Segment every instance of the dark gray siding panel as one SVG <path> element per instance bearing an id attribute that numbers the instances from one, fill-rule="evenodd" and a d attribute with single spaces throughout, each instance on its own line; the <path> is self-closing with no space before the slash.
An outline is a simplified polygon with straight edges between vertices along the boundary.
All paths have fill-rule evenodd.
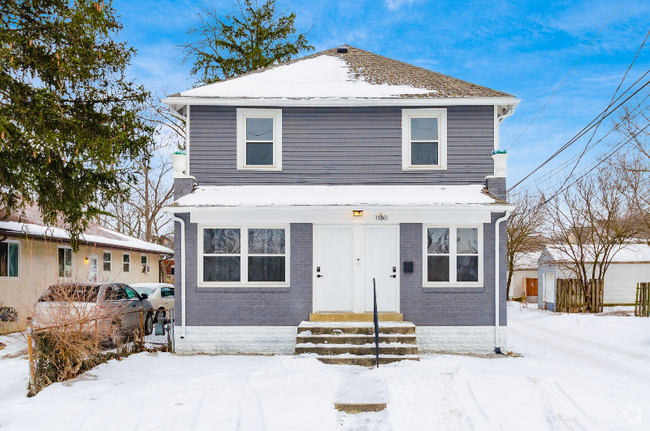
<path id="1" fill-rule="evenodd" d="M 186 304 L 187 310 L 186 325 L 191 326 L 297 326 L 302 320 L 308 320 L 312 307 L 312 242 L 313 230 L 311 224 L 291 224 L 290 287 L 282 289 L 270 288 L 197 288 L 197 224 L 188 224 L 186 228 L 187 268 Z M 176 279 L 175 286 L 180 293 L 180 241 L 175 241 L 176 264 L 175 269 Z M 181 297 L 177 294 L 175 301 L 177 325 L 181 323 Z M 177 226 L 175 238 L 180 238 L 180 230 Z"/>
<path id="2" fill-rule="evenodd" d="M 504 214 L 493 214 L 491 224 L 484 224 L 484 288 L 480 289 L 427 289 L 423 288 L 423 249 L 422 245 L 423 237 L 422 224 L 402 224 L 400 228 L 401 246 L 401 261 L 414 261 L 414 272 L 410 274 L 401 273 L 401 310 L 405 319 L 422 326 L 493 326 L 495 321 L 494 316 L 494 221 Z M 500 262 L 501 289 L 500 296 L 500 325 L 506 325 L 507 314 L 506 303 L 505 221 L 500 227 L 500 241 L 501 245 Z"/>
<path id="3" fill-rule="evenodd" d="M 236 166 L 236 107 L 192 106 L 190 112 L 190 172 L 200 185 L 289 184 L 474 184 L 483 183 L 487 175 L 493 174 L 492 152 L 494 143 L 493 106 L 448 106 L 448 167 L 447 171 L 402 172 L 401 131 L 402 107 L 352 108 L 282 108 L 283 122 L 283 171 L 273 172 L 237 171 Z"/>

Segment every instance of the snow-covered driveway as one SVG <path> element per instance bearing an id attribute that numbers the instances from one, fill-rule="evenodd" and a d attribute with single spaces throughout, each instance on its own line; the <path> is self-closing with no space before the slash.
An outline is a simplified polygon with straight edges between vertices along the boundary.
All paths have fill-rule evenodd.
<path id="1" fill-rule="evenodd" d="M 521 358 L 481 358 L 447 355 L 424 355 L 419 363 L 406 362 L 369 370 L 363 368 L 325 365 L 306 357 L 199 356 L 183 357 L 166 354 L 141 354 L 100 366 L 73 382 L 51 385 L 31 400 L 24 397 L 27 366 L 23 357 L 11 357 L 23 345 L 6 337 L 0 337 L 8 346 L 0 355 L 0 430 L 313 430 L 362 429 L 393 430 L 624 430 L 650 430 L 650 319 L 615 316 L 560 315 L 531 309 L 520 311 L 517 305 L 509 307 L 509 349 L 522 354 Z M 388 404 L 386 412 L 353 416 L 338 415 L 332 404 L 343 393 L 350 397 L 384 398 Z"/>

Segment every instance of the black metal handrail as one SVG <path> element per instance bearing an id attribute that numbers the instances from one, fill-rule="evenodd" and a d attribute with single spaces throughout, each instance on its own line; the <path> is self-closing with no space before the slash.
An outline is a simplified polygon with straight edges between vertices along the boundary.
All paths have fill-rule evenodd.
<path id="1" fill-rule="evenodd" d="M 373 317 L 374 321 L 375 344 L 376 356 L 376 367 L 379 368 L 379 327 L 378 314 L 377 303 L 376 284 L 376 280 L 377 279 L 373 278 L 373 291 L 374 313 Z"/>

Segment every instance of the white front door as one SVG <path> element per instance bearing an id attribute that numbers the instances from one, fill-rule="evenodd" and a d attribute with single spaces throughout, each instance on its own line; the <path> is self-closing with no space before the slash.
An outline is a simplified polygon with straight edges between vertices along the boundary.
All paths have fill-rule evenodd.
<path id="1" fill-rule="evenodd" d="M 363 227 L 363 257 L 362 261 L 363 271 L 362 283 L 363 287 L 363 312 L 373 312 L 373 278 L 376 282 L 378 312 L 395 312 L 399 310 L 399 273 L 398 226 L 383 226 L 381 227 Z"/>
<path id="2" fill-rule="evenodd" d="M 97 254 L 93 254 L 89 256 L 89 281 L 93 282 L 98 280 L 98 256 Z"/>
<path id="3" fill-rule="evenodd" d="M 550 303 L 555 303 L 555 281 L 553 273 L 545 273 L 544 282 L 544 301 Z"/>
<path id="4" fill-rule="evenodd" d="M 315 226 L 314 231 L 314 266 L 315 280 L 314 311 L 318 312 L 329 311 L 353 311 L 353 281 L 354 276 L 353 255 L 354 238 L 353 233 L 353 227 L 327 226 Z"/>

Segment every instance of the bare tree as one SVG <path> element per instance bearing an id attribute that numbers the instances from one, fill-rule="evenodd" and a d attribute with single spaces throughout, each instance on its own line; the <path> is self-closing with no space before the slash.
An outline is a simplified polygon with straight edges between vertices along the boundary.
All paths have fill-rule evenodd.
<path id="1" fill-rule="evenodd" d="M 517 259 L 520 253 L 536 251 L 542 248 L 544 243 L 542 234 L 542 230 L 544 222 L 544 210 L 542 197 L 538 196 L 532 196 L 527 192 L 516 195 L 510 196 L 509 201 L 517 206 L 507 221 L 507 246 L 506 255 L 508 270 L 509 268 L 506 289 L 508 299 L 512 280 L 513 270 L 518 262 Z"/>
<path id="2" fill-rule="evenodd" d="M 557 245 L 557 250 L 561 257 L 559 262 L 563 269 L 577 278 L 584 294 L 586 303 L 591 304 L 591 293 L 588 282 L 593 279 L 603 279 L 609 266 L 616 254 L 638 234 L 638 225 L 634 222 L 629 201 L 623 192 L 626 184 L 614 169 L 604 169 L 585 176 L 549 202 L 548 214 L 553 239 Z"/>

